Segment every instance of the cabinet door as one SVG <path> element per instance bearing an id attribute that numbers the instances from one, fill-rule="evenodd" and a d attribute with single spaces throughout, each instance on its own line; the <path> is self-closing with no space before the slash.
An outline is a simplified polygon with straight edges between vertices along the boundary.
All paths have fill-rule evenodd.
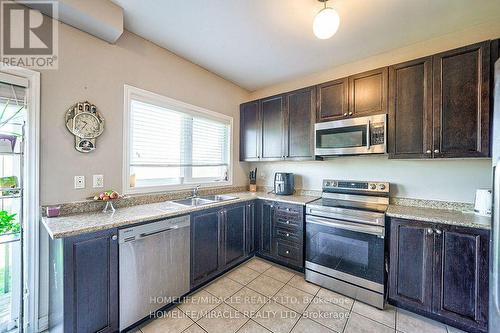
<path id="1" fill-rule="evenodd" d="M 261 147 L 261 159 L 268 160 L 279 160 L 284 158 L 283 146 L 284 132 L 284 115 L 285 101 L 284 97 L 281 95 L 262 99 L 261 102 L 262 126 Z"/>
<path id="2" fill-rule="evenodd" d="M 388 125 L 389 129 L 388 134 L 389 142 L 388 149 L 390 158 L 432 158 L 432 57 L 428 57 L 403 63 L 389 67 L 389 121 Z"/>
<path id="3" fill-rule="evenodd" d="M 485 42 L 438 54 L 433 57 L 434 86 L 433 99 L 434 123 L 434 157 L 485 157 L 489 156 L 490 88 L 490 42 Z"/>
<path id="4" fill-rule="evenodd" d="M 287 110 L 285 119 L 286 123 L 285 130 L 285 159 L 294 159 L 298 160 L 313 159 L 314 155 L 314 129 L 316 102 L 315 86 L 292 92 L 286 94 L 286 100 Z"/>
<path id="5" fill-rule="evenodd" d="M 224 266 L 228 266 L 244 258 L 245 257 L 246 241 L 246 230 L 245 226 L 246 206 L 244 205 L 230 206 L 224 209 Z"/>
<path id="6" fill-rule="evenodd" d="M 259 201 L 258 206 L 259 239 L 259 252 L 263 254 L 270 255 L 272 254 L 272 223 L 274 212 L 274 206 L 272 203 L 265 201 Z"/>
<path id="7" fill-rule="evenodd" d="M 433 311 L 437 314 L 453 320 L 463 325 L 487 331 L 488 305 L 488 266 L 489 232 L 485 230 L 440 225 L 436 231 L 436 259 L 434 281 Z"/>
<path id="8" fill-rule="evenodd" d="M 344 78 L 317 85 L 317 93 L 318 107 L 317 111 L 316 122 L 322 122 L 336 120 L 344 118 L 348 116 L 348 78 Z"/>
<path id="9" fill-rule="evenodd" d="M 259 145 L 261 126 L 260 127 L 259 106 L 259 101 L 254 101 L 245 103 L 240 106 L 240 161 L 251 161 L 258 160 L 260 153 Z"/>
<path id="10" fill-rule="evenodd" d="M 349 116 L 367 116 L 377 114 L 382 114 L 387 113 L 388 83 L 388 67 L 378 69 L 354 75 L 349 77 Z"/>
<path id="11" fill-rule="evenodd" d="M 221 226 L 222 210 L 209 210 L 196 213 L 191 215 L 191 283 L 193 287 L 208 279 L 218 271 L 221 260 L 220 247 L 221 249 Z"/>
<path id="12" fill-rule="evenodd" d="M 432 306 L 432 275 L 433 253 L 433 236 L 432 225 L 420 222 L 396 219 L 391 219 L 390 234 L 390 260 L 389 283 L 389 297 L 396 305 L 409 307 L 413 309 L 425 311 L 430 311 Z"/>
<path id="13" fill-rule="evenodd" d="M 118 315 L 119 311 L 118 294 L 118 252 L 117 229 L 77 236 L 65 239 L 64 244 L 64 284 L 65 332 L 76 333 L 91 333 L 96 332 L 105 333 L 118 331 Z"/>
<path id="14" fill-rule="evenodd" d="M 255 252 L 256 248 L 256 239 L 259 239 L 255 235 L 256 231 L 255 224 L 255 204 L 256 203 L 252 202 L 246 205 L 246 226 L 245 224 L 246 230 L 246 255 L 251 254 Z"/>

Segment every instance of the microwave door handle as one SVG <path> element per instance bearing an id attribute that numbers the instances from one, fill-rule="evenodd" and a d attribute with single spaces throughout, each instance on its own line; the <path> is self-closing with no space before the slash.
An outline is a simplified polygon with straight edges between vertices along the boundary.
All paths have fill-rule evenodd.
<path id="1" fill-rule="evenodd" d="M 359 225 L 343 221 L 335 222 L 339 220 L 319 218 L 318 217 L 306 216 L 306 223 L 314 224 L 323 226 L 330 227 L 357 232 L 374 235 L 383 238 L 384 236 L 384 228 L 380 227 L 372 226 Z"/>
<path id="2" fill-rule="evenodd" d="M 371 145 L 370 140 L 370 120 L 367 120 L 366 131 L 366 146 L 369 151 Z"/>

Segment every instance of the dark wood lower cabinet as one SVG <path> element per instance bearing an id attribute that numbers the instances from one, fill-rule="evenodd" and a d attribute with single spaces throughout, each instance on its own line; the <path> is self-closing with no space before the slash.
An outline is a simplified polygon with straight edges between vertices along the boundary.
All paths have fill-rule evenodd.
<path id="1" fill-rule="evenodd" d="M 223 209 L 224 225 L 224 231 L 223 252 L 224 258 L 223 265 L 228 266 L 243 259 L 246 254 L 246 210 L 246 205 L 236 205 Z"/>
<path id="2" fill-rule="evenodd" d="M 50 312 L 49 329 L 56 331 L 60 330 L 66 333 L 109 333 L 118 331 L 119 319 L 118 284 L 118 250 L 117 229 L 111 229 L 102 232 L 92 233 L 61 239 L 51 240 L 49 245 L 50 257 L 49 285 L 50 291 Z"/>
<path id="3" fill-rule="evenodd" d="M 488 298 L 488 258 L 489 230 L 470 228 L 391 218 L 390 223 L 390 257 L 389 302 L 395 305 L 441 321 L 469 332 L 487 332 Z"/>
<path id="4" fill-rule="evenodd" d="M 259 244 L 258 255 L 286 266 L 300 270 L 304 269 L 303 255 L 304 247 L 303 243 L 304 231 L 304 206 L 258 200 L 257 203 L 257 215 Z"/>

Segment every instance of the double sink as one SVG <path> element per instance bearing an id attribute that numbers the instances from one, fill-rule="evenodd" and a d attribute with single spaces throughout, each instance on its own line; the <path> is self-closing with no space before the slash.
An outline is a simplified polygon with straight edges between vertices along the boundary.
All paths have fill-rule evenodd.
<path id="1" fill-rule="evenodd" d="M 201 196 L 183 199 L 175 200 L 172 201 L 173 203 L 189 207 L 201 206 L 210 204 L 220 202 L 228 201 L 238 199 L 238 197 L 226 195 L 211 195 L 207 196 Z"/>

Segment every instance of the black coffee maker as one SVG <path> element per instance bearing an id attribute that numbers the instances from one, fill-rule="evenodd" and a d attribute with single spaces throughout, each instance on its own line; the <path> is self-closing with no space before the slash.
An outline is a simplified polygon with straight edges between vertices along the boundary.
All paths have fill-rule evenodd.
<path id="1" fill-rule="evenodd" d="M 290 195 L 294 193 L 294 175 L 293 173 L 289 173 L 277 172 L 276 174 L 275 172 L 274 183 L 274 190 L 275 194 L 280 195 Z"/>

